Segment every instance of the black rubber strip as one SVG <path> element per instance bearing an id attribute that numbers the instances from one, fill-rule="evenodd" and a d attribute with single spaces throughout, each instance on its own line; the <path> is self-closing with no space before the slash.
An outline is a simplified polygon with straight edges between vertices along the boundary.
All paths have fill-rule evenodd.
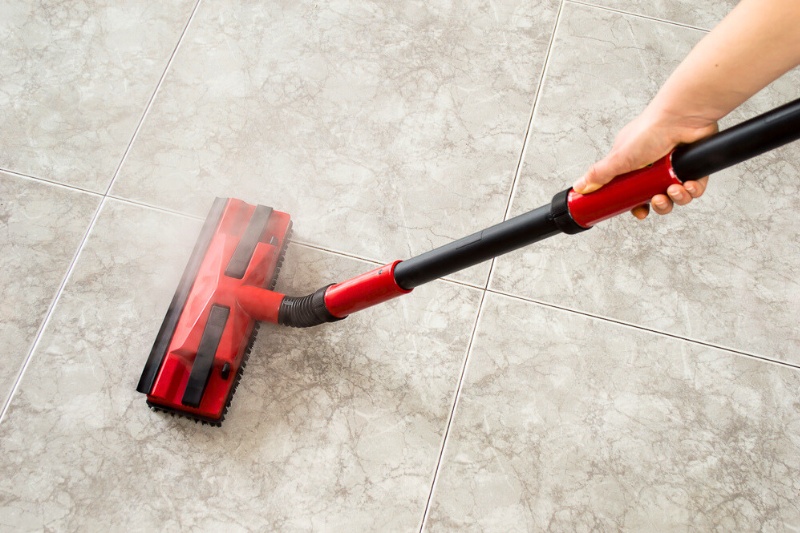
<path id="1" fill-rule="evenodd" d="M 550 212 L 550 216 L 561 231 L 567 234 L 573 235 L 590 229 L 579 225 L 573 218 L 569 210 L 568 200 L 569 194 L 572 189 L 568 188 L 556 194 L 551 201 Z"/>
<path id="2" fill-rule="evenodd" d="M 167 413 L 173 416 L 178 416 L 192 420 L 196 423 L 199 422 L 217 427 L 221 427 L 221 423 L 224 418 L 216 419 L 195 414 L 180 410 L 176 408 L 162 405 L 148 400 L 146 402 L 149 407 L 155 411 Z"/>
<path id="3" fill-rule="evenodd" d="M 230 308 L 213 304 L 203 332 L 182 400 L 182 404 L 195 408 L 199 407 L 213 367 L 214 358 L 230 312 Z"/>
<path id="4" fill-rule="evenodd" d="M 225 275 L 232 278 L 242 279 L 248 267 L 258 242 L 260 242 L 273 209 L 270 207 L 258 205 L 253 213 L 245 230 L 225 271 Z"/>
<path id="5" fill-rule="evenodd" d="M 137 386 L 137 391 L 146 394 L 150 393 L 161 366 L 174 333 L 175 328 L 181 315 L 202 262 L 219 224 L 228 200 L 223 198 L 216 198 L 207 217 L 168 310 L 165 316 Z"/>

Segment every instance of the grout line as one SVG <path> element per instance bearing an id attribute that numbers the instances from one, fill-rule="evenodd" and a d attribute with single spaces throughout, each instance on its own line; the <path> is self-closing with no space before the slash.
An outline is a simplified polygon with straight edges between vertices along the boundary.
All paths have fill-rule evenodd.
<path id="1" fill-rule="evenodd" d="M 33 355 L 36 350 L 51 319 L 53 312 L 63 293 L 64 288 L 71 276 L 81 254 L 98 218 L 106 203 L 105 197 L 99 204 L 81 241 L 56 292 L 34 337 L 34 340 L 26 356 L 0 413 L 0 423 L 1 425 L 13 399 L 22 381 L 23 376 L 29 365 Z"/>
<path id="2" fill-rule="evenodd" d="M 507 220 L 510 214 L 512 202 L 518 183 L 521 173 L 529 139 L 533 124 L 534 115 L 539 106 L 542 90 L 547 74 L 552 54 L 553 47 L 561 20 L 565 0 L 562 0 L 556 15 L 556 19 L 547 49 L 541 75 L 536 88 L 527 126 L 523 139 L 522 148 L 517 162 L 510 192 L 505 211 L 503 220 Z"/>
<path id="3" fill-rule="evenodd" d="M 341 257 L 368 263 L 372 264 L 376 266 L 381 266 L 387 264 L 387 262 L 372 259 L 341 251 L 328 248 L 318 245 L 300 241 L 290 240 L 291 244 L 306 248 L 315 250 Z M 434 281 L 439 281 L 481 291 L 485 291 L 485 287 L 480 285 L 447 277 L 445 276 Z"/>
<path id="4" fill-rule="evenodd" d="M 126 198 L 109 194 L 105 199 L 158 212 L 193 220 L 204 222 L 204 217 L 167 208 L 141 201 Z M 290 243 L 302 247 L 319 251 L 341 257 L 380 266 L 385 265 L 386 261 L 378 260 L 306 242 L 290 239 Z M 444 282 L 479 290 L 485 290 L 481 285 L 445 277 L 439 279 Z M 103 198 L 99 193 L 90 193 L 93 195 Z M 72 189 L 71 187 L 61 185 L 65 188 Z M 30 178 L 36 181 L 40 181 L 36 178 Z"/>
<path id="5" fill-rule="evenodd" d="M 150 97 L 124 153 L 104 194 L 92 193 L 102 198 L 77 249 L 57 290 L 34 337 L 33 342 L 25 357 L 22 366 L 6 399 L 0 412 L 0 423 L 1 425 L 16 393 L 20 386 L 25 373 L 51 319 L 56 306 L 62 295 L 65 287 L 75 269 L 77 262 L 94 228 L 99 216 L 109 199 L 109 193 L 136 138 L 172 63 L 177 52 L 199 7 L 202 0 L 197 0 L 188 20 L 184 27 L 165 67 L 155 89 Z M 48 182 L 48 181 L 14 172 L 8 173 L 24 178 Z M 53 183 L 69 189 L 82 190 L 78 188 Z"/>
<path id="6" fill-rule="evenodd" d="M 332 254 L 341 257 L 356 260 L 373 264 L 376 266 L 381 266 L 386 264 L 386 262 L 364 257 L 358 255 L 329 248 L 319 245 L 292 239 L 290 243 L 306 248 Z"/>
<path id="7" fill-rule="evenodd" d="M 472 348 L 476 337 L 479 322 L 483 313 L 485 300 L 494 269 L 496 259 L 492 258 L 490 265 L 489 274 L 482 289 L 481 299 L 478 307 L 478 311 L 467 348 L 455 395 L 443 438 L 434 474 L 419 530 L 422 533 L 426 526 L 434 493 L 440 476 L 443 458 L 461 394 Z M 561 18 L 565 0 L 561 0 L 547 49 L 541 75 L 538 81 L 527 125 L 523 139 L 522 146 L 515 170 L 503 219 L 504 221 L 508 219 L 514 194 L 521 172 L 534 117 L 540 98 L 543 85 L 550 62 L 551 54 Z M 463 283 L 455 282 L 464 285 Z"/>
<path id="8" fill-rule="evenodd" d="M 109 183 L 105 192 L 104 196 L 108 196 L 121 171 L 121 170 L 140 131 L 144 122 L 161 87 L 189 28 L 197 12 L 202 0 L 197 0 L 187 22 L 184 27 L 163 71 L 161 76 L 158 81 L 156 87 L 148 101 L 131 138 Z"/>
<path id="9" fill-rule="evenodd" d="M 655 329 L 622 320 L 595 314 L 527 297 L 487 288 L 487 292 L 528 303 L 562 311 L 568 313 L 607 322 L 653 334 L 724 351 L 761 362 L 770 363 L 800 371 L 800 365 L 778 360 L 765 356 L 721 345 Z"/>
<path id="10" fill-rule="evenodd" d="M 136 200 L 129 199 L 108 194 L 105 198 L 121 203 L 143 208 L 150 210 L 185 218 L 200 221 L 204 221 L 206 217 L 204 217 L 172 209 L 159 206 Z"/>
<path id="11" fill-rule="evenodd" d="M 466 373 L 477 332 L 479 323 L 483 314 L 486 295 L 491 293 L 548 308 L 555 309 L 572 314 L 595 319 L 638 330 L 698 345 L 717 349 L 761 362 L 795 370 L 800 370 L 800 366 L 735 349 L 725 347 L 711 343 L 683 337 L 677 335 L 614 319 L 572 309 L 528 298 L 499 291 L 487 289 L 483 291 L 476 318 L 470 338 L 451 410 L 446 427 L 431 486 L 418 532 L 423 533 L 429 516 L 434 493 L 440 477 L 445 450 L 449 439 L 458 405 L 462 394 Z"/>
<path id="12" fill-rule="evenodd" d="M 14 177 L 29 181 L 37 182 L 37 183 L 50 185 L 59 188 L 69 190 L 73 192 L 79 192 L 102 198 L 103 194 L 95 191 L 47 179 L 29 175 L 3 168 L 0 168 L 0 172 L 8 174 Z"/>
<path id="13" fill-rule="evenodd" d="M 485 288 L 475 284 L 445 277 L 438 280 L 442 282 L 491 293 L 549 308 L 560 310 L 565 312 L 611 323 L 699 345 L 721 350 L 756 360 L 775 364 L 800 370 L 800 364 L 796 365 L 765 356 L 726 346 L 679 335 L 614 318 L 596 314 L 527 297 L 495 289 Z M 292 243 L 299 246 L 324 252 L 345 258 L 371 263 L 377 266 L 384 264 L 383 262 L 368 259 L 355 255 L 302 242 L 292 241 Z"/>
<path id="14" fill-rule="evenodd" d="M 550 36 L 550 41 L 547 45 L 547 51 L 544 57 L 544 63 L 542 66 L 542 74 L 539 78 L 539 82 L 536 86 L 536 90 L 533 94 L 533 102 L 531 105 L 531 112 L 528 118 L 528 126 L 525 130 L 525 134 L 522 139 L 522 150 L 520 150 L 516 169 L 514 169 L 514 178 L 511 182 L 511 187 L 506 204 L 506 210 L 502 220 L 507 220 L 511 211 L 511 203 L 514 198 L 514 192 L 516 191 L 522 169 L 523 163 L 528 146 L 528 139 L 533 128 L 533 118 L 539 105 L 543 87 L 553 50 L 559 25 L 561 24 L 561 14 L 563 13 L 565 0 L 561 0 L 556 15 L 556 21 L 553 25 L 553 32 Z"/>
<path id="15" fill-rule="evenodd" d="M 685 23 L 664 19 L 644 14 L 601 5 L 597 5 L 587 1 L 575 0 L 565 0 L 576 5 L 580 5 L 592 8 L 620 14 L 657 22 L 689 29 L 700 31 L 707 33 L 712 30 L 704 28 Z"/>
<path id="16" fill-rule="evenodd" d="M 486 291 L 483 291 L 478 308 L 478 312 L 474 323 L 464 359 L 456 390 L 455 395 L 442 441 L 433 478 L 423 514 L 419 532 L 422 533 L 426 525 L 428 518 L 433 497 L 440 475 L 442 466 L 443 458 L 453 424 L 454 418 L 460 398 L 471 353 L 476 336 L 479 323 L 483 314 L 486 295 Z"/>
<path id="17" fill-rule="evenodd" d="M 445 277 L 443 278 L 439 278 L 438 282 L 439 281 L 468 288 L 479 290 L 485 292 L 487 288 L 471 283 L 450 278 Z"/>
<path id="18" fill-rule="evenodd" d="M 515 170 L 503 218 L 504 221 L 508 220 L 521 173 L 535 114 L 538 108 L 543 87 L 547 74 L 554 44 L 561 21 L 565 0 L 561 0 L 556 16 L 556 18 L 550 38 L 547 49 L 541 75 L 536 88 L 528 122 L 523 139 L 522 146 Z M 486 282 L 483 288 L 487 290 L 491 282 L 495 267 L 496 258 L 492 258 Z"/>

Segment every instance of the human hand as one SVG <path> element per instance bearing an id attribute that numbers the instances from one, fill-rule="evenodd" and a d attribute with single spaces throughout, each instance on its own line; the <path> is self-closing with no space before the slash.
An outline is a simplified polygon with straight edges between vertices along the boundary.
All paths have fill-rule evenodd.
<path id="1" fill-rule="evenodd" d="M 690 143 L 716 133 L 718 129 L 717 122 L 699 117 L 686 117 L 653 110 L 649 108 L 623 128 L 617 136 L 610 152 L 602 159 L 592 165 L 585 175 L 576 181 L 572 188 L 578 193 L 587 194 L 600 188 L 617 176 L 643 167 L 656 161 L 667 154 L 678 144 Z M 651 206 L 656 213 L 664 215 L 672 211 L 674 204 L 685 205 L 702 195 L 706 188 L 708 176 L 695 181 L 687 181 L 681 185 L 673 183 L 664 194 L 653 196 L 650 203 L 635 208 L 630 212 L 640 220 L 647 217 Z"/>

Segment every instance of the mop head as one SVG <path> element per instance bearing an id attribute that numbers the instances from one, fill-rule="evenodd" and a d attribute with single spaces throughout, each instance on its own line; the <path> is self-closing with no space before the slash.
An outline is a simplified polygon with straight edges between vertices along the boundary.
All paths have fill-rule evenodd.
<path id="1" fill-rule="evenodd" d="M 214 202 L 158 334 L 136 390 L 147 395 L 147 403 L 152 408 L 218 426 L 223 420 L 239 381 L 257 332 L 258 322 L 243 310 L 236 297 L 242 288 L 274 289 L 285 251 L 291 226 L 290 215 L 262 206 L 253 206 L 237 199 L 218 199 Z"/>

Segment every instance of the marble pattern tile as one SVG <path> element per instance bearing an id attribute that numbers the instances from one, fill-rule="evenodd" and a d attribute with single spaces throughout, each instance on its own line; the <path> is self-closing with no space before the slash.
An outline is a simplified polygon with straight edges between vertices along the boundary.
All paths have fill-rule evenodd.
<path id="1" fill-rule="evenodd" d="M 0 429 L 0 530 L 98 530 L 113 525 L 127 531 L 180 530 L 273 531 L 417 531 L 420 523 L 481 295 L 477 289 L 440 281 L 417 289 L 412 295 L 349 317 L 346 321 L 307 331 L 263 326 L 231 409 L 221 429 L 150 412 L 135 387 L 148 352 L 200 227 L 199 221 L 109 200 L 101 213 Z M 370 264 L 292 244 L 277 289 L 290 293 L 307 293 L 328 282 L 373 268 Z"/>
<path id="2" fill-rule="evenodd" d="M 795 229 L 800 208 L 800 153 L 794 144 L 713 176 L 704 198 L 664 218 L 654 215 L 641 224 L 626 214 L 575 237 L 559 236 L 497 260 L 490 287 L 498 291 L 519 295 L 778 360 L 800 363 L 800 340 L 795 321 L 800 312 L 800 237 Z M 666 77 L 703 34 L 697 31 L 568 3 L 564 11 L 527 146 L 521 177 L 513 199 L 512 215 L 549 202 L 553 194 L 567 187 L 592 164 L 605 154 L 620 128 L 642 110 Z M 796 70 L 775 83 L 723 121 L 722 128 L 796 98 L 800 72 Z"/>
<path id="3" fill-rule="evenodd" d="M 78 0 L 69 2 L 12 0 L 0 4 L 0 37 L 4 50 L 0 57 L 0 158 L 1 168 L 98 192 L 105 192 L 195 4 L 192 0 L 153 3 L 149 1 Z"/>
<path id="4" fill-rule="evenodd" d="M 738 0 L 716 0 L 712 2 L 694 2 L 690 0 L 589 0 L 584 3 L 612 8 L 632 13 L 693 26 L 709 30 L 718 24 L 737 4 Z"/>
<path id="5" fill-rule="evenodd" d="M 0 288 L 2 302 L 0 306 L 0 344 L 3 348 L 3 366 L 0 372 L 0 408 L 5 405 L 46 313 L 60 286 L 77 249 L 100 202 L 99 197 L 6 174 L 0 172 Z"/>
<path id="6" fill-rule="evenodd" d="M 243 1 L 202 4 L 113 189 L 113 195 L 202 216 L 215 196 L 230 196 L 277 207 L 295 216 L 297 240 L 378 261 L 407 258 L 502 220 L 559 3 L 555 0 L 424 2 L 398 4 L 385 2 L 253 2 Z M 483 286 L 488 276 L 488 264 L 456 277 Z"/>
<path id="7" fill-rule="evenodd" d="M 407 257 L 501 220 L 507 201 L 551 35 L 558 28 L 512 203 L 512 215 L 546 203 L 607 150 L 617 130 L 640 110 L 703 32 L 680 25 L 710 28 L 734 3 L 727 0 L 689 6 L 684 0 L 474 0 L 418 2 L 202 2 L 105 205 L 0 424 L 0 531 L 204 530 L 245 531 L 420 531 L 467 350 L 469 360 L 424 531 L 632 530 L 637 531 L 800 530 L 800 468 L 799 337 L 792 319 L 800 314 L 800 271 L 798 149 L 791 146 L 714 177 L 707 197 L 672 216 L 640 223 L 621 217 L 580 236 L 555 238 L 498 260 L 487 293 L 459 283 L 433 282 L 400 299 L 311 331 L 264 326 L 224 426 L 220 430 L 150 412 L 135 385 L 201 225 L 201 217 L 217 194 L 261 202 L 293 213 L 296 231 L 277 290 L 299 295 L 374 267 L 372 262 Z M 196 3 L 192 2 L 45 1 L 0 3 L 0 35 L 8 52 L 0 57 L 0 167 L 93 191 L 105 190 Z M 4 271 L 0 327 L 8 371 L 0 374 L 0 398 L 7 397 L 101 197 L 0 172 L 0 270 Z M 728 125 L 797 97 L 798 71 L 758 95 L 723 123 Z M 485 264 L 453 277 L 468 284 L 484 285 L 490 268 Z M 720 346 L 789 363 L 778 364 L 724 350 Z"/>
<path id="8" fill-rule="evenodd" d="M 491 293 L 485 301 L 425 530 L 432 533 L 447 531 L 788 531 L 800 528 L 800 405 L 797 400 L 800 378 L 797 369 L 771 364 L 704 346 Z"/>

